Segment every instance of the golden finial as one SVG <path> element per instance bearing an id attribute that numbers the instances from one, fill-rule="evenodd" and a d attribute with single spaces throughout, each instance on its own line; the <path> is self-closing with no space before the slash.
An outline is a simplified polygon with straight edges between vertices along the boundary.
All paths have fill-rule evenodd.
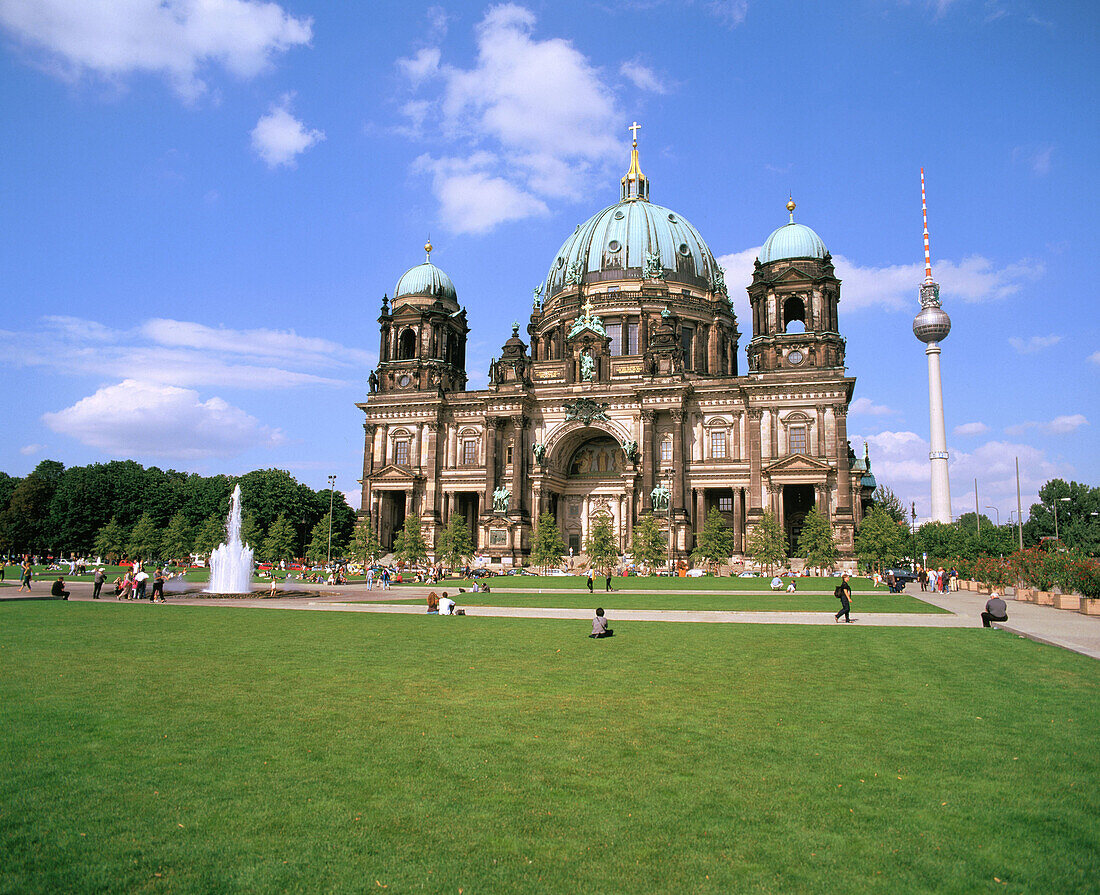
<path id="1" fill-rule="evenodd" d="M 793 223 L 793 213 L 796 207 L 796 204 L 793 199 L 793 196 L 789 196 L 788 202 L 786 206 L 790 216 L 790 222 Z"/>
<path id="2" fill-rule="evenodd" d="M 428 241 L 425 243 L 424 248 L 427 256 L 426 263 L 430 263 L 430 255 L 433 249 L 433 246 L 431 242 L 429 237 Z"/>

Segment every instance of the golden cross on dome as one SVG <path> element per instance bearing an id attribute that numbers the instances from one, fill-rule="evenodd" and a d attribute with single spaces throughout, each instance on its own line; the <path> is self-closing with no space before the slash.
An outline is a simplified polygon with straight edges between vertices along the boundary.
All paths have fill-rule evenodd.
<path id="1" fill-rule="evenodd" d="M 590 321 L 592 309 L 591 302 L 591 297 L 586 297 L 584 308 L 585 312 L 585 319 Z"/>
<path id="2" fill-rule="evenodd" d="M 633 147 L 636 148 L 637 146 L 637 130 L 639 130 L 641 126 L 635 121 L 628 129 L 632 132 L 633 143 Z"/>

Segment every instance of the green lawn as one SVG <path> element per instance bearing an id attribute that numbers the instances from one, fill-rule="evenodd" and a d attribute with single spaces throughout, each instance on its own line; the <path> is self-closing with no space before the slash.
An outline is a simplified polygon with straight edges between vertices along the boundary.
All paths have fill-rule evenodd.
<path id="1" fill-rule="evenodd" d="M 16 603 L 0 608 L 0 892 L 284 892 L 288 891 L 573 892 L 1094 892 L 1100 873 L 1100 749 L 1100 662 L 994 631 L 620 623 L 611 641 L 588 640 L 588 623 L 471 617 L 444 621 L 426 616 L 83 603 Z"/>
<path id="2" fill-rule="evenodd" d="M 457 593 L 457 589 L 447 584 L 434 587 L 438 593 L 447 590 L 460 605 L 487 606 L 573 608 L 593 608 L 598 605 L 610 610 L 619 609 L 764 611 L 837 612 L 841 603 L 831 595 L 804 593 L 800 594 L 744 593 L 713 594 L 684 591 L 629 593 L 616 591 L 608 593 L 598 587 L 592 595 L 584 588 L 578 591 L 542 593 L 497 591 L 494 586 L 490 593 Z M 861 592 L 852 596 L 853 613 L 943 613 L 947 611 L 911 596 L 890 594 L 886 592 Z M 401 596 L 384 602 L 399 604 L 422 604 L 426 598 L 410 599 Z M 356 589 L 353 595 L 349 590 L 349 602 L 379 602 L 360 599 L 364 591 Z"/>

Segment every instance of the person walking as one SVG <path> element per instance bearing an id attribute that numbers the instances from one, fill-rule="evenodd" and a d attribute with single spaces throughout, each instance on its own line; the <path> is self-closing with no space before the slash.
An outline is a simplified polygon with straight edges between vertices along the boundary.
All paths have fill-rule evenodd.
<path id="1" fill-rule="evenodd" d="M 97 568 L 94 574 L 93 580 L 94 582 L 93 597 L 94 601 L 100 599 L 100 595 L 105 579 L 105 572 L 103 568 Z"/>
<path id="2" fill-rule="evenodd" d="M 851 623 L 850 612 L 850 604 L 852 591 L 849 582 L 849 575 L 845 573 L 840 584 L 836 588 L 834 592 L 834 596 L 841 600 L 841 609 L 835 614 L 835 621 L 839 623 L 841 615 L 845 617 L 845 622 Z"/>
<path id="3" fill-rule="evenodd" d="M 594 572 L 592 568 L 589 568 L 587 575 L 587 587 L 589 592 L 592 593 L 593 592 Z"/>
<path id="4" fill-rule="evenodd" d="M 606 579 L 605 592 L 612 592 L 612 586 L 611 584 L 612 580 L 612 576 L 610 571 L 608 569 Z"/>
<path id="5" fill-rule="evenodd" d="M 33 576 L 33 571 L 29 560 L 25 560 L 22 565 L 21 585 L 18 592 L 22 592 L 25 587 L 28 592 L 31 590 L 31 584 Z"/>
<path id="6" fill-rule="evenodd" d="M 164 596 L 163 590 L 165 582 L 165 573 L 162 568 L 158 568 L 155 573 L 152 594 L 152 602 L 157 603 L 162 603 L 166 602 Z"/>

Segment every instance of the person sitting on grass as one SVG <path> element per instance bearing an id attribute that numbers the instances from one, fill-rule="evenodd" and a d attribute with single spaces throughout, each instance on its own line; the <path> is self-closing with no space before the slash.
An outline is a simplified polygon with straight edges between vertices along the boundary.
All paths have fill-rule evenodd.
<path id="1" fill-rule="evenodd" d="M 1006 604 L 1002 597 L 995 591 L 993 591 L 990 598 L 985 605 L 985 609 L 980 615 L 983 623 L 983 627 L 987 628 L 991 627 L 991 622 L 1003 622 L 1007 621 L 1007 609 Z"/>
<path id="2" fill-rule="evenodd" d="M 793 577 L 788 584 L 785 592 L 792 593 L 796 591 L 796 583 Z"/>
<path id="3" fill-rule="evenodd" d="M 608 622 L 605 616 L 603 607 L 596 609 L 592 627 L 592 632 L 588 637 L 598 639 L 613 636 L 614 632 L 608 626 Z"/>
<path id="4" fill-rule="evenodd" d="M 438 614 L 442 616 L 454 615 L 456 604 L 454 600 L 450 599 L 446 591 L 443 593 L 438 602 Z"/>
<path id="5" fill-rule="evenodd" d="M 440 602 L 438 595 L 434 591 L 430 591 L 427 597 L 427 614 L 439 614 Z"/>
<path id="6" fill-rule="evenodd" d="M 59 597 L 65 600 L 69 600 L 69 591 L 64 589 L 64 579 L 60 575 L 51 587 L 51 595 L 55 597 Z"/>

